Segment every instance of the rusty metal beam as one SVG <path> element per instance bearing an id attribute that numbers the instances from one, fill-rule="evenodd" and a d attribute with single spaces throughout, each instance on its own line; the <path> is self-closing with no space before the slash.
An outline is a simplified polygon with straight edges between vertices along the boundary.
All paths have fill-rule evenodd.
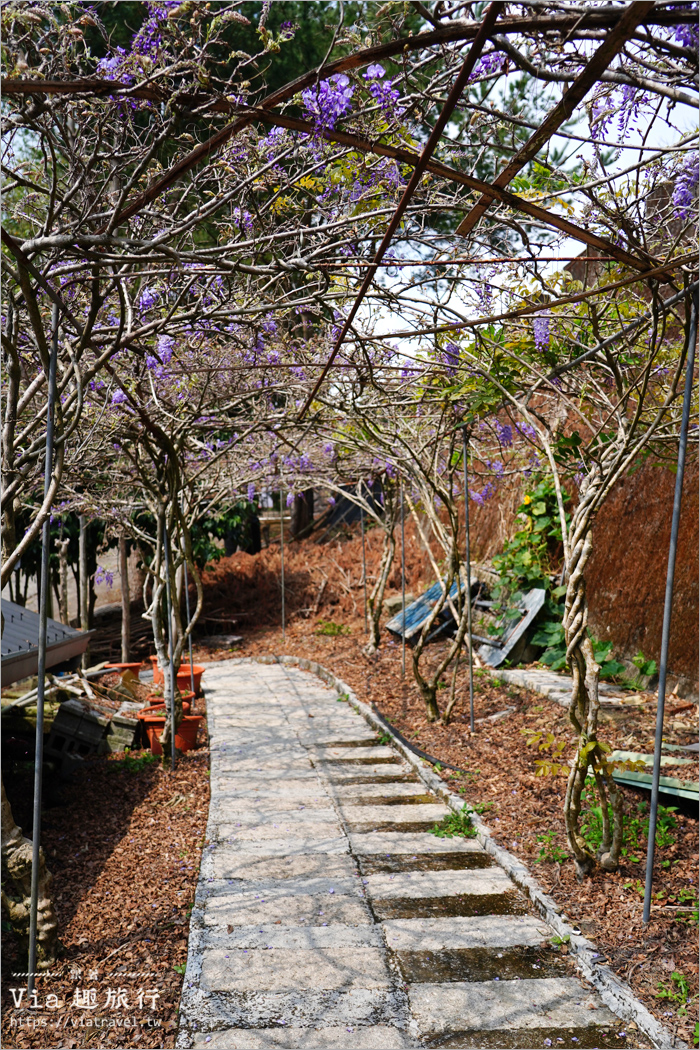
<path id="1" fill-rule="evenodd" d="M 550 112 L 540 127 L 521 148 L 494 181 L 494 187 L 504 188 L 528 162 L 532 160 L 561 125 L 572 116 L 574 111 L 598 80 L 638 26 L 655 6 L 653 0 L 634 0 L 622 13 L 616 25 L 607 35 L 604 41 L 569 88 L 565 91 L 560 101 Z M 457 229 L 456 233 L 465 237 L 471 231 L 495 198 L 486 193 L 464 218 Z"/>
<path id="2" fill-rule="evenodd" d="M 428 139 L 405 188 L 400 201 L 391 219 L 372 263 L 368 268 L 354 302 L 331 351 L 329 358 L 301 410 L 298 419 L 302 420 L 317 393 L 345 338 L 367 292 L 373 281 L 380 263 L 391 242 L 412 197 L 451 116 L 466 86 L 478 59 L 505 5 L 504 0 L 492 0 L 484 15 L 481 25 Z"/>
<path id="3" fill-rule="evenodd" d="M 484 182 L 439 162 L 429 159 L 426 170 L 447 180 L 461 184 L 482 193 L 489 193 L 496 199 L 510 207 L 559 230 L 571 238 L 607 253 L 620 262 L 641 271 L 647 270 L 658 261 L 649 256 L 635 255 L 617 246 L 603 237 L 582 228 L 553 212 L 547 210 L 508 191 Z M 408 150 L 379 143 L 346 132 L 324 131 L 321 136 L 328 141 L 380 156 L 385 156 L 415 167 L 421 155 Z M 310 134 L 314 132 L 314 124 L 300 119 L 268 113 L 259 109 L 249 111 L 257 118 L 275 126 Z"/>

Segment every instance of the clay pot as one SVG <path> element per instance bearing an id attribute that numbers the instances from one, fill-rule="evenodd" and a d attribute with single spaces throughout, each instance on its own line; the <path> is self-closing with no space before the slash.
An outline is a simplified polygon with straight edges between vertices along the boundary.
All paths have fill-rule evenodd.
<path id="1" fill-rule="evenodd" d="M 178 689 L 182 692 L 191 688 L 191 679 L 189 662 L 181 665 L 177 672 L 176 678 Z M 206 669 L 204 665 L 199 665 L 193 664 L 194 682 L 194 690 L 195 694 L 200 692 L 201 678 Z M 153 678 L 154 684 L 162 684 L 164 679 L 162 670 L 158 666 L 158 660 L 157 656 L 149 656 L 153 667 Z"/>
<path id="2" fill-rule="evenodd" d="M 150 694 L 146 697 L 146 701 L 149 706 L 145 710 L 151 710 L 156 707 L 165 709 L 165 702 L 163 697 L 155 694 Z M 189 714 L 191 707 L 191 703 L 194 698 L 194 693 L 190 692 L 185 693 L 181 693 L 183 705 L 183 713 Z"/>
<path id="3" fill-rule="evenodd" d="M 197 732 L 203 716 L 195 715 L 189 715 L 184 717 L 175 735 L 175 747 L 182 752 L 189 751 L 195 747 Z M 159 738 L 165 727 L 165 714 L 159 714 L 155 715 L 150 713 L 150 709 L 146 709 L 146 713 L 139 711 L 138 715 L 144 722 L 152 754 L 157 755 L 162 755 L 162 747 Z"/>
<path id="4" fill-rule="evenodd" d="M 110 663 L 105 666 L 105 671 L 124 671 L 129 670 L 137 677 L 142 666 L 142 662 L 128 662 L 126 663 Z"/>

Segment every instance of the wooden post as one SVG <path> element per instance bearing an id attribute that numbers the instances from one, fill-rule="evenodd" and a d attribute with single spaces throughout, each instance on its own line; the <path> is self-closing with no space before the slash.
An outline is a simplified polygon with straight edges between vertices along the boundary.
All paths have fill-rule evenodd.
<path id="1" fill-rule="evenodd" d="M 128 570 L 128 555 L 126 534 L 122 534 L 119 538 L 119 556 L 121 591 L 121 661 L 126 662 L 130 661 L 130 592 Z"/>

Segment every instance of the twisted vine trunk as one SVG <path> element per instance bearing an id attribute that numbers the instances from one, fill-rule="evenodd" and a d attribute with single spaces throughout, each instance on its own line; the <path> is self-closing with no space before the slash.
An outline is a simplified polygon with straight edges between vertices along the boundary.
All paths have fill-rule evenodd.
<path id="1" fill-rule="evenodd" d="M 563 625 L 567 647 L 567 658 L 573 678 L 572 690 L 568 714 L 578 738 L 576 752 L 568 778 L 564 809 L 567 839 L 574 858 L 578 879 L 583 878 L 597 863 L 607 871 L 615 871 L 619 865 L 623 826 L 622 796 L 614 782 L 607 755 L 609 747 L 598 740 L 599 694 L 600 671 L 588 633 L 588 608 L 585 583 L 585 571 L 592 545 L 592 528 L 595 511 L 604 482 L 599 468 L 583 484 L 579 504 L 572 517 L 567 565 L 568 578 Z M 590 772 L 597 795 L 602 817 L 602 841 L 595 854 L 582 837 L 579 827 L 583 792 L 586 788 Z"/>
<path id="2" fill-rule="evenodd" d="M 365 648 L 366 652 L 371 654 L 377 651 L 380 643 L 380 622 L 382 611 L 384 595 L 395 555 L 396 544 L 392 519 L 392 527 L 384 532 L 382 556 L 378 576 L 367 601 L 369 614 L 369 640 Z"/>
<path id="3" fill-rule="evenodd" d="M 1 894 L 2 906 L 14 931 L 18 935 L 22 951 L 28 951 L 33 846 L 31 840 L 23 836 L 15 822 L 3 783 L 0 788 L 1 793 L 2 841 L 2 867 L 4 887 Z M 56 963 L 59 947 L 57 918 L 50 892 L 52 877 L 46 867 L 43 849 L 40 856 L 37 926 L 37 967 L 39 971 L 50 969 Z"/>

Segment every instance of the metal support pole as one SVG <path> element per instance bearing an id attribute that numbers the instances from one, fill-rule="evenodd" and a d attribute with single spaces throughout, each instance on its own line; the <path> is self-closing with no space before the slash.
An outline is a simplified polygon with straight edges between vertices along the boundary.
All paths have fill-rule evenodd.
<path id="1" fill-rule="evenodd" d="M 364 624 L 365 634 L 368 633 L 367 595 L 366 564 L 365 534 L 364 509 L 360 506 L 360 513 L 362 540 L 362 558 L 363 580 L 364 608 Z"/>
<path id="2" fill-rule="evenodd" d="M 285 583 L 284 560 L 284 494 L 282 478 L 280 473 L 280 487 L 279 491 L 280 505 L 280 545 L 281 567 L 281 616 L 283 645 L 286 645 L 285 620 Z"/>
<path id="3" fill-rule="evenodd" d="M 696 290 L 691 300 L 691 311 L 685 384 L 673 508 L 666 585 L 660 659 L 656 727 L 649 824 L 643 917 L 643 923 L 649 923 L 650 915 L 655 847 L 655 835 L 657 819 L 666 682 L 676 556 L 688 430 L 692 392 L 697 334 L 698 310 L 698 294 Z"/>
<path id="4" fill-rule="evenodd" d="M 189 582 L 188 577 L 187 562 L 185 557 L 184 566 L 184 578 L 185 590 L 186 608 L 187 624 L 189 630 L 190 622 Z M 189 658 L 190 666 L 191 690 L 194 694 L 193 646 L 191 631 L 188 635 Z"/>
<path id="5" fill-rule="evenodd" d="M 466 594 L 468 623 L 467 628 L 469 667 L 470 730 L 474 732 L 474 696 L 473 663 L 472 616 L 471 589 L 470 533 L 468 477 L 468 445 L 467 428 L 462 428 L 463 444 L 463 462 L 464 484 L 466 547 L 465 552 L 466 560 L 467 596 Z"/>
<path id="6" fill-rule="evenodd" d="M 171 732 L 171 771 L 175 770 L 175 700 L 176 680 L 174 662 L 174 654 L 172 620 L 172 599 L 170 577 L 169 545 L 167 525 L 164 521 L 164 565 L 166 577 L 166 597 L 168 632 L 168 650 L 170 674 L 170 710 Z"/>
<path id="7" fill-rule="evenodd" d="M 406 608 L 405 565 L 405 537 L 403 479 L 401 476 L 400 483 L 401 528 L 401 574 L 402 596 L 402 674 L 405 678 L 406 668 L 406 624 L 405 620 Z"/>
<path id="8" fill-rule="evenodd" d="M 32 837 L 32 858 L 29 923 L 28 978 L 28 992 L 30 997 L 34 989 L 37 953 L 38 902 L 39 884 L 43 773 L 43 745 L 48 595 L 49 589 L 50 514 L 43 523 L 42 538 L 41 582 L 39 604 L 39 616 L 37 704 Z M 54 424 L 58 343 L 59 309 L 55 304 L 52 311 L 52 340 L 49 364 L 44 483 L 44 500 L 49 495 L 53 467 L 54 441 Z"/>

